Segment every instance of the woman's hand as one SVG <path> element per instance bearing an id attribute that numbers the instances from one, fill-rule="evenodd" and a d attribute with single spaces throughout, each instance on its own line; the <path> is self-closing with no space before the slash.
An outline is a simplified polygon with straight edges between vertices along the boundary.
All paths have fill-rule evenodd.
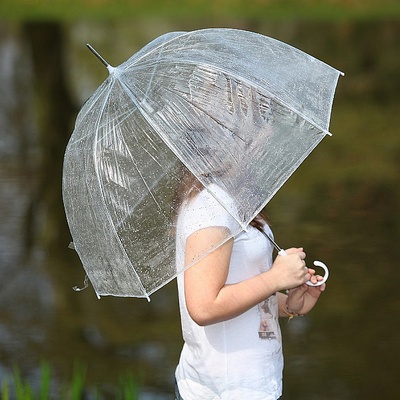
<path id="1" fill-rule="evenodd" d="M 278 256 L 273 265 L 270 272 L 275 273 L 275 278 L 279 283 L 280 290 L 288 290 L 288 297 L 285 296 L 285 302 L 290 312 L 297 314 L 307 314 L 316 304 L 321 294 L 326 288 L 325 283 L 318 287 L 306 285 L 306 281 L 310 281 L 314 284 L 324 279 L 319 275 L 315 275 L 315 270 L 307 267 L 305 261 L 306 255 L 302 248 L 292 248 L 285 251 L 286 255 Z M 281 306 L 283 311 L 282 316 L 286 314 L 285 305 Z"/>
<path id="2" fill-rule="evenodd" d="M 307 314 L 314 307 L 318 300 L 321 294 L 327 288 L 325 283 L 320 286 L 315 287 L 304 284 L 288 291 L 288 296 L 286 301 L 287 307 L 291 312 L 298 314 Z M 320 275 L 313 275 L 311 280 L 316 282 L 323 279 Z"/>
<path id="3" fill-rule="evenodd" d="M 302 248 L 293 248 L 285 250 L 286 255 L 278 255 L 275 260 L 269 273 L 273 277 L 272 279 L 278 284 L 277 291 L 295 288 L 304 284 L 309 280 L 313 280 L 312 276 L 315 272 L 315 271 L 306 267 L 305 259 L 306 255 Z"/>

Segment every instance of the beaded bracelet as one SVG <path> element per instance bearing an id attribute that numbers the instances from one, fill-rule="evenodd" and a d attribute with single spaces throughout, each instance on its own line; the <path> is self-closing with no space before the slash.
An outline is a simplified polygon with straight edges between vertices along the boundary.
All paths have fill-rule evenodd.
<path id="1" fill-rule="evenodd" d="M 295 317 L 301 317 L 305 315 L 306 314 L 299 314 L 292 311 L 288 308 L 287 299 L 285 302 L 285 306 L 284 311 L 287 316 L 288 314 L 289 320 L 289 321 Z"/>

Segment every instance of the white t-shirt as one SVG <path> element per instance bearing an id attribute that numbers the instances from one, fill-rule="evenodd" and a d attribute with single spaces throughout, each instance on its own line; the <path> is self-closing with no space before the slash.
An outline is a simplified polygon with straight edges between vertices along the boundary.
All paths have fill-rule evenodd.
<path id="1" fill-rule="evenodd" d="M 265 302 L 230 320 L 203 327 L 196 324 L 188 314 L 184 296 L 184 274 L 180 273 L 178 279 L 179 298 L 184 345 L 176 372 L 176 379 L 181 396 L 185 400 L 214 400 L 218 399 L 235 400 L 274 400 L 280 397 L 282 392 L 282 378 L 283 362 L 281 336 L 278 320 L 278 307 L 276 295 L 270 296 Z M 242 231 L 237 223 L 231 216 L 214 198 L 207 190 L 204 190 L 191 201 L 183 206 L 178 218 L 177 235 L 177 271 L 183 270 L 185 245 L 187 237 L 199 229 L 210 227 L 221 227 L 227 234 L 227 240 L 234 235 L 234 242 L 227 283 L 235 283 L 252 277 L 271 268 L 273 248 L 269 241 L 255 228 L 250 226 L 246 232 Z M 235 212 L 233 203 L 229 203 L 229 197 L 224 197 L 231 211 Z M 228 195 L 221 191 L 217 194 L 223 197 Z M 213 186 L 212 191 L 221 190 Z M 273 235 L 267 225 L 268 234 Z"/>

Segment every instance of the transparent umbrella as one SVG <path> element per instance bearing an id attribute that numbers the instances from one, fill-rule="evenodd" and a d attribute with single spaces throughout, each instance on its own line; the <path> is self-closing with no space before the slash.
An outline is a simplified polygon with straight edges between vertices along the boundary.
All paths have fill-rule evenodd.
<path id="1" fill-rule="evenodd" d="M 256 33 L 232 29 L 207 29 L 198 31 L 168 33 L 154 40 L 118 67 L 112 67 L 92 49 L 107 67 L 110 75 L 82 107 L 65 153 L 63 173 L 63 195 L 65 210 L 73 241 L 87 275 L 98 296 L 112 295 L 149 298 L 152 293 L 173 279 L 178 273 L 175 260 L 176 224 L 179 202 L 193 188 L 193 182 L 209 191 L 224 208 L 230 212 L 237 223 L 237 229 L 229 233 L 223 241 L 240 233 L 265 206 L 301 163 L 329 132 L 329 123 L 334 94 L 340 72 L 305 53 L 284 43 Z M 212 248 L 204 249 L 193 262 L 203 257 L 223 243 L 216 243 Z"/>

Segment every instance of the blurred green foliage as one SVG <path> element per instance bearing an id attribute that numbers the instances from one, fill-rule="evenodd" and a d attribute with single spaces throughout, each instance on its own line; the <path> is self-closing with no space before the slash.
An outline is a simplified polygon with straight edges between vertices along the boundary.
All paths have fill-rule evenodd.
<path id="1" fill-rule="evenodd" d="M 30 380 L 25 378 L 18 367 L 14 366 L 12 378 L 2 380 L 0 384 L 2 400 L 47 400 L 55 398 L 69 400 L 78 400 L 90 398 L 94 400 L 102 400 L 112 398 L 116 400 L 133 400 L 138 399 L 138 381 L 130 374 L 121 375 L 118 385 L 106 388 L 100 385 L 90 386 L 86 379 L 86 373 L 87 367 L 79 362 L 74 363 L 71 381 L 61 383 L 57 382 L 51 367 L 48 362 L 42 361 L 40 367 L 40 377 L 39 381 L 33 384 Z"/>
<path id="2" fill-rule="evenodd" d="M 251 17 L 275 19 L 290 18 L 315 19 L 363 19 L 392 18 L 400 16 L 400 2 L 396 0 L 327 0 L 321 1 L 311 0 L 170 0 L 33 0 L 1 0 L 0 5 L 0 17 L 15 19 L 37 19 L 70 20 L 77 18 L 99 18 L 104 19 L 126 17 L 137 17 L 153 15 L 161 15 L 165 17 L 215 17 L 227 15 L 242 17 Z"/>

